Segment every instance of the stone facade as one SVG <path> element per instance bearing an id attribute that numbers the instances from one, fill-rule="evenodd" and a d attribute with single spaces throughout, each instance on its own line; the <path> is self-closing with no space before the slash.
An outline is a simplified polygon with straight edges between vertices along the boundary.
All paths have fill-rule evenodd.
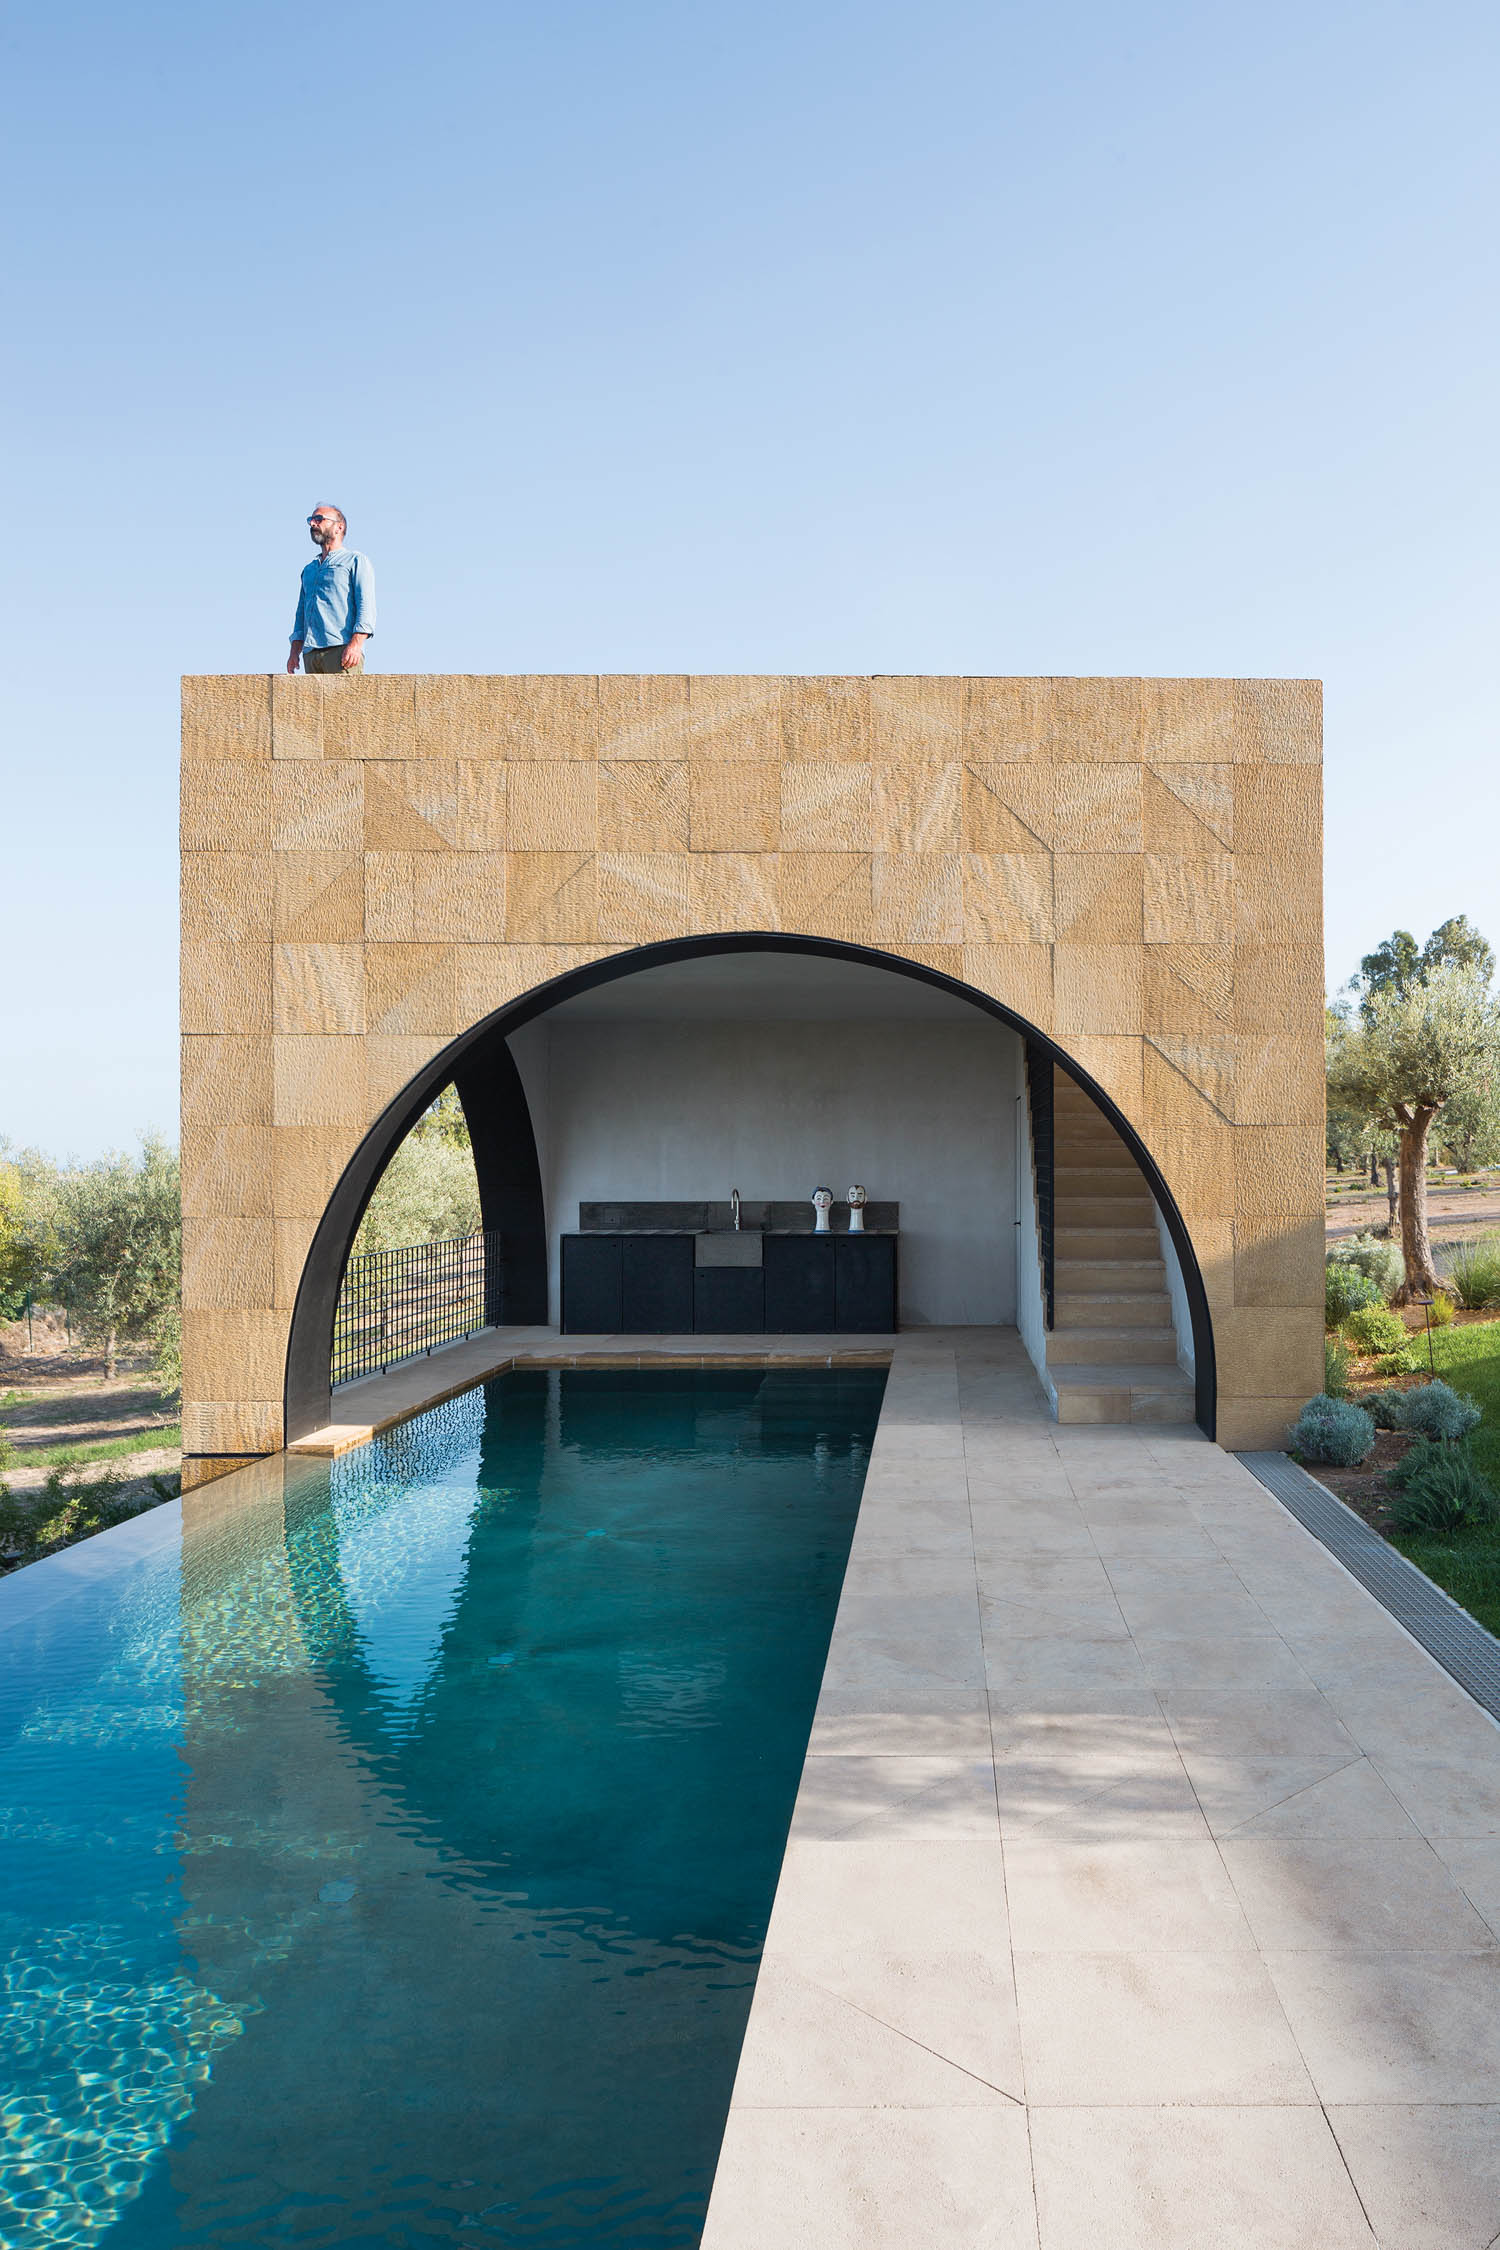
<path id="1" fill-rule="evenodd" d="M 846 940 L 930 965 L 1007 1005 L 1052 1040 L 1118 1103 L 1156 1159 L 1190 1230 L 1213 1313 L 1222 1444 L 1276 1445 L 1303 1399 L 1321 1386 L 1323 1187 L 1320 694 L 1316 682 L 892 677 L 254 677 L 183 681 L 183 952 L 184 1450 L 224 1461 L 278 1448 L 290 1313 L 313 1229 L 362 1134 L 420 1067 L 482 1016 L 570 968 L 650 942 L 716 932 L 780 930 Z"/>

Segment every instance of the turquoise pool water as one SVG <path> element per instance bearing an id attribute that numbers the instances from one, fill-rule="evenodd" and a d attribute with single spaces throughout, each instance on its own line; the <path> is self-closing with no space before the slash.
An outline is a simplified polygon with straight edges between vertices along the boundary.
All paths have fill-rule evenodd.
<path id="1" fill-rule="evenodd" d="M 42 1610 L 20 1576 L 0 1589 L 0 2241 L 7 2249 L 467 2245 L 683 2247 L 697 2243 L 885 1377 L 876 1371 L 670 1371 L 518 1373 L 471 1392 L 336 1463 L 267 1463 L 187 1501 L 182 1533 L 111 1572 Z"/>

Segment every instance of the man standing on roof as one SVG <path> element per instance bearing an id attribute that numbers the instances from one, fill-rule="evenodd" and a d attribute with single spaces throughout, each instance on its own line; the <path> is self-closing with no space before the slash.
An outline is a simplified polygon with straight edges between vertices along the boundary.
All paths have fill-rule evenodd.
<path id="1" fill-rule="evenodd" d="M 365 643 L 375 626 L 375 598 L 373 569 L 366 555 L 345 546 L 346 520 L 340 509 L 321 503 L 307 519 L 313 541 L 321 555 L 304 567 L 286 670 L 295 675 L 300 661 L 308 674 L 361 670 Z"/>

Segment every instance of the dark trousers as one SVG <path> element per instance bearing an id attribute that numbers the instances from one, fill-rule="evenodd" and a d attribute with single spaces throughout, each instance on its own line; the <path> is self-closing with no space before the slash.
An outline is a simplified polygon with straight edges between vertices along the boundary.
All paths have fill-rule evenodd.
<path id="1" fill-rule="evenodd" d="M 343 658 L 347 644 L 321 649 L 304 648 L 302 659 L 304 672 L 310 674 L 338 673 L 343 667 Z M 363 658 L 361 654 L 351 670 L 362 670 Z"/>

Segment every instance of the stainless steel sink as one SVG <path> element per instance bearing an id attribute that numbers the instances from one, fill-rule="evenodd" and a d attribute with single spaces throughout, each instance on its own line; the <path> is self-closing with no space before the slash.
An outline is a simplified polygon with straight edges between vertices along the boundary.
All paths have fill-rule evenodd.
<path id="1" fill-rule="evenodd" d="M 695 1267 L 713 1267 L 757 1268 L 762 1265 L 762 1238 L 759 1232 L 744 1229 L 695 1234 Z"/>

